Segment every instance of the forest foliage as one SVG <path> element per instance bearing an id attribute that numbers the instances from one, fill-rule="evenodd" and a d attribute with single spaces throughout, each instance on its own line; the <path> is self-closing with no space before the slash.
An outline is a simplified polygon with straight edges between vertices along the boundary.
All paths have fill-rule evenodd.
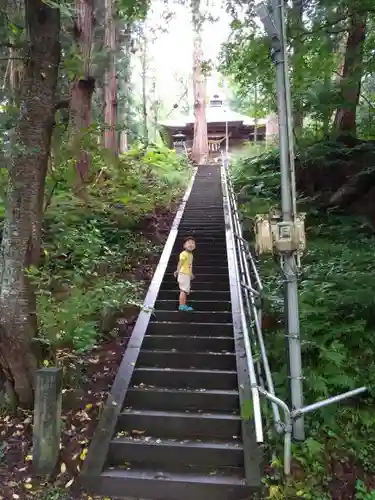
<path id="1" fill-rule="evenodd" d="M 37 311 L 40 324 L 39 336 L 53 348 L 70 346 L 82 350 L 91 348 L 100 337 L 100 333 L 108 333 L 108 325 L 104 321 L 123 310 L 124 306 L 134 305 L 139 307 L 143 291 L 142 282 L 151 278 L 146 272 L 144 279 L 134 280 L 134 271 L 137 266 L 153 264 L 152 257 L 159 252 L 165 234 L 161 232 L 161 241 L 157 241 L 158 218 L 169 213 L 185 185 L 188 175 L 187 169 L 172 152 L 162 148 L 156 148 L 145 151 L 135 148 L 122 156 L 116 166 L 112 166 L 109 177 L 99 185 L 90 187 L 90 210 L 67 191 L 66 186 L 56 189 L 50 206 L 45 213 L 45 229 L 43 241 L 43 261 L 39 267 L 28 269 L 33 282 L 37 284 Z"/>
<path id="2" fill-rule="evenodd" d="M 136 104 L 139 99 L 132 85 L 133 58 L 143 57 L 145 34 L 144 24 L 151 3 L 128 0 L 97 2 L 90 0 L 27 0 L 7 3 L 0 10 L 0 72 L 2 79 L 0 118 L 0 214 L 3 224 L 0 271 L 0 394 L 5 386 L 12 403 L 32 406 L 36 368 L 44 362 L 55 362 L 58 349 L 66 347 L 82 351 L 89 349 L 114 326 L 113 317 L 118 316 L 126 305 L 139 306 L 144 281 L 149 279 L 154 256 L 165 236 L 165 227 L 189 176 L 186 161 L 163 146 L 151 143 L 147 132 L 150 119 L 147 113 L 143 116 Z M 136 268 L 144 269 L 135 276 Z"/>
<path id="3" fill-rule="evenodd" d="M 308 415 L 306 420 L 308 437 L 305 444 L 294 444 L 293 484 L 290 490 L 274 486 L 275 499 L 300 497 L 318 500 L 336 498 L 331 480 L 336 474 L 341 479 L 342 471 L 338 469 L 337 460 L 352 472 L 346 491 L 362 490 L 364 496 L 373 483 L 370 477 L 375 467 L 374 458 L 375 443 L 374 438 L 373 401 L 375 346 L 375 300 L 374 296 L 375 274 L 372 263 L 374 241 L 373 228 L 368 216 L 342 211 L 324 210 L 324 202 L 330 195 L 330 177 L 326 175 L 325 193 L 321 192 L 324 185 L 311 186 L 300 171 L 313 169 L 316 162 L 324 169 L 328 169 L 333 157 L 332 150 L 344 155 L 341 145 L 320 143 L 296 153 L 297 181 L 299 188 L 299 211 L 307 213 L 306 225 L 307 249 L 303 256 L 299 282 L 300 313 L 305 401 L 311 403 L 365 385 L 371 389 L 367 397 L 331 406 Z M 238 197 L 245 226 L 252 235 L 254 216 L 279 206 L 280 194 L 279 150 L 270 148 L 261 155 L 245 154 L 232 165 L 232 177 Z M 285 360 L 285 334 L 283 324 L 283 282 L 276 259 L 262 256 L 259 262 L 265 293 L 265 314 L 274 318 L 264 331 L 277 395 L 288 400 L 287 367 Z M 281 442 L 276 438 L 274 445 L 282 457 Z M 346 155 L 355 157 L 356 149 L 347 148 Z M 275 472 L 280 462 L 274 462 Z"/>
<path id="4" fill-rule="evenodd" d="M 293 445 L 292 481 L 282 484 L 279 474 L 281 458 L 272 463 L 268 478 L 269 496 L 276 499 L 305 498 L 316 500 L 352 498 L 369 500 L 374 494 L 374 448 L 373 400 L 375 348 L 374 341 L 374 294 L 375 276 L 372 265 L 374 241 L 375 206 L 373 202 L 375 190 L 374 63 L 375 40 L 373 34 L 375 12 L 372 3 L 366 0 L 332 2 L 328 0 L 309 2 L 294 0 L 286 4 L 289 68 L 291 82 L 294 135 L 296 144 L 295 165 L 298 211 L 307 213 L 306 223 L 307 249 L 303 256 L 299 280 L 300 315 L 305 399 L 307 404 L 365 385 L 370 388 L 367 396 L 330 406 L 306 416 L 307 441 Z M 264 118 L 276 112 L 276 88 L 275 69 L 270 56 L 271 45 L 254 13 L 255 2 L 229 2 L 228 8 L 233 18 L 230 37 L 222 50 L 221 67 L 231 81 L 234 107 L 255 117 Z M 254 217 L 280 207 L 280 160 L 277 143 L 249 148 L 233 161 L 232 176 L 239 199 L 243 219 L 249 235 L 253 234 Z M 259 261 L 265 288 L 265 312 L 268 318 L 265 334 L 277 395 L 287 400 L 289 393 L 283 321 L 283 284 L 277 259 L 262 257 Z M 276 438 L 271 443 L 272 451 L 278 450 L 278 457 L 282 457 L 281 442 Z"/>
<path id="5" fill-rule="evenodd" d="M 372 0 L 342 0 L 335 2 L 324 0 L 309 2 L 302 0 L 294 0 L 286 5 L 288 43 L 294 123 L 297 140 L 301 134 L 319 137 L 326 136 L 355 135 L 357 130 L 362 137 L 369 137 L 373 124 L 374 100 L 374 54 L 375 43 L 374 32 L 375 14 Z M 222 51 L 221 68 L 231 79 L 237 106 L 252 116 L 256 115 L 264 117 L 276 110 L 276 95 L 275 70 L 270 57 L 270 42 L 254 12 L 255 2 L 230 2 L 227 6 L 233 17 L 230 36 Z"/>

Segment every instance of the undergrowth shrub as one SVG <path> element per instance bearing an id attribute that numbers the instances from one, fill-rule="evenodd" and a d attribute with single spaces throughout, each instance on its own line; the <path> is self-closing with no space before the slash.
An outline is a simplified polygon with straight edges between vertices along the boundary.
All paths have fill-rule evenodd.
<path id="1" fill-rule="evenodd" d="M 307 226 L 307 250 L 303 257 L 299 285 L 300 314 L 305 400 L 307 404 L 365 385 L 372 391 L 375 379 L 375 268 L 373 264 L 374 242 L 373 230 L 364 218 L 346 215 L 322 214 L 312 200 L 304 200 L 304 211 L 308 211 Z M 373 416 L 374 403 L 371 392 L 367 398 L 361 397 L 324 408 L 306 417 L 307 441 L 302 445 L 294 445 L 294 454 L 302 470 L 300 475 L 303 479 L 296 482 L 303 498 L 322 499 L 333 467 L 331 460 L 349 461 L 351 465 L 369 473 L 375 471 L 375 420 Z M 271 150 L 256 158 L 241 158 L 234 163 L 231 171 L 235 188 L 238 194 L 242 215 L 248 228 L 252 228 L 253 218 L 257 213 L 268 213 L 269 209 L 277 206 L 279 201 L 278 153 Z M 261 256 L 260 265 L 268 306 L 278 320 L 278 326 L 265 332 L 266 340 L 277 393 L 281 398 L 288 399 L 288 391 L 283 320 L 283 286 L 277 259 Z M 358 498 L 369 498 L 361 488 Z M 321 146 L 317 145 L 315 150 L 321 153 Z"/>
<path id="2" fill-rule="evenodd" d="M 64 177 L 64 171 L 71 171 L 70 159 L 61 167 L 63 172 L 54 186 L 54 192 L 46 210 L 44 218 L 42 264 L 37 268 L 27 270 L 37 292 L 37 312 L 39 327 L 39 339 L 52 356 L 56 348 L 68 346 L 79 351 L 90 349 L 100 338 L 102 319 L 123 311 L 124 306 L 140 306 L 144 282 L 133 275 L 134 269 L 149 265 L 150 258 L 159 251 L 161 242 L 151 241 L 152 234 L 145 234 L 139 229 L 145 217 L 153 216 L 157 219 L 160 214 L 168 213 L 185 188 L 189 175 L 188 163 L 166 148 L 154 148 L 147 150 L 136 148 L 121 156 L 116 163 L 106 164 L 105 175 L 88 186 L 89 198 L 87 204 L 74 195 L 69 177 Z M 97 171 L 103 167 L 102 157 L 94 155 L 93 169 Z M 46 186 L 51 187 L 51 178 Z"/>

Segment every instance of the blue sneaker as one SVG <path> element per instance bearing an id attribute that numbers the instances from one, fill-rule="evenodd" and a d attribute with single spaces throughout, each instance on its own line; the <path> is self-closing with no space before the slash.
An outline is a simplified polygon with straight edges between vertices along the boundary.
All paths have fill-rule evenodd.
<path id="1" fill-rule="evenodd" d="M 179 307 L 179 311 L 193 311 L 193 308 L 189 306 L 185 305 L 180 305 Z"/>

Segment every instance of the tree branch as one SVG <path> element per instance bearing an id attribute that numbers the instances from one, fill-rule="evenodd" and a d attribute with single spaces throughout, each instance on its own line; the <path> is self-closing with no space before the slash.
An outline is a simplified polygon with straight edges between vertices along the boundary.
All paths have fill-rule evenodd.
<path id="1" fill-rule="evenodd" d="M 300 38 L 304 38 L 308 36 L 313 35 L 321 31 L 326 29 L 329 33 L 334 34 L 341 33 L 347 31 L 347 28 L 339 28 L 329 31 L 328 28 L 333 28 L 333 26 L 347 20 L 359 15 L 363 14 L 375 13 L 375 9 L 359 9 L 354 12 L 346 12 L 332 20 L 327 20 L 322 24 L 315 28 L 308 31 L 303 29 L 304 30 L 297 30 L 297 34 L 295 36 L 291 36 L 292 40 Z"/>

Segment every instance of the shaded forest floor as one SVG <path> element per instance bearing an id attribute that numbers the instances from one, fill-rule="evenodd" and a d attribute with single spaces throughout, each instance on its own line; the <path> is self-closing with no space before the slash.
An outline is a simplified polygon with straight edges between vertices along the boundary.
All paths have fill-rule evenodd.
<path id="1" fill-rule="evenodd" d="M 106 340 L 99 346 L 83 356 L 66 352 L 66 361 L 69 367 L 69 375 L 75 378 L 81 387 L 74 389 L 64 389 L 63 398 L 63 413 L 62 418 L 63 426 L 61 446 L 61 459 L 53 476 L 48 480 L 38 480 L 33 477 L 32 470 L 32 412 L 18 412 L 16 416 L 7 416 L 0 421 L 0 432 L 2 443 L 0 469 L 1 498 L 5 500 L 17 499 L 60 500 L 86 499 L 88 495 L 70 493 L 75 486 L 73 480 L 79 472 L 86 454 L 90 440 L 96 427 L 102 405 L 105 401 L 115 376 L 131 331 L 120 335 L 114 340 Z"/>

